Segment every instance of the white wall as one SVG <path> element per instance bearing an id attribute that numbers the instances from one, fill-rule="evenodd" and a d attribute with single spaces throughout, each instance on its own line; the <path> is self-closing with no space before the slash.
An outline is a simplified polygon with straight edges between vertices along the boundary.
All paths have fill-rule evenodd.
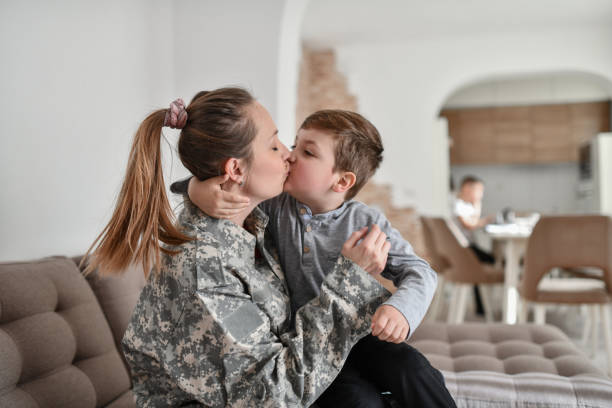
<path id="1" fill-rule="evenodd" d="M 217 1 L 181 0 L 175 2 L 174 12 L 175 36 L 173 57 L 176 62 L 175 73 L 176 93 L 189 100 L 198 91 L 226 85 L 239 85 L 251 90 L 261 103 L 268 108 L 274 118 L 277 111 L 277 90 L 278 46 L 282 14 L 285 0 L 270 0 L 263 2 L 255 2 L 243 0 Z"/>
<path id="2" fill-rule="evenodd" d="M 286 2 L 283 12 L 279 38 L 279 48 L 277 85 L 277 124 L 279 131 L 279 138 L 286 146 L 291 146 L 294 141 L 296 130 L 296 114 L 299 71 L 301 56 L 301 43 L 300 38 L 301 26 L 309 0 L 291 0 Z"/>
<path id="3" fill-rule="evenodd" d="M 567 214 L 579 212 L 579 206 L 577 193 L 579 176 L 577 163 L 556 163 L 549 164 L 495 165 L 454 165 L 451 169 L 455 185 L 458 189 L 462 178 L 468 175 L 475 175 L 485 182 L 485 192 L 483 202 L 483 214 L 495 214 L 506 207 L 510 207 L 515 211 L 531 212 L 535 211 L 544 214 Z"/>
<path id="4" fill-rule="evenodd" d="M 432 156 L 431 161 L 436 164 L 432 168 L 432 173 L 429 178 L 433 186 L 437 183 L 441 184 L 445 182 L 448 188 L 433 188 L 433 194 L 432 201 L 437 204 L 434 208 L 421 208 L 421 214 L 428 215 L 451 216 L 450 211 L 454 198 L 450 191 L 450 181 L 449 177 L 450 169 L 448 123 L 447 119 L 443 117 L 437 117 L 434 123 L 431 136 L 432 148 Z"/>
<path id="5" fill-rule="evenodd" d="M 277 120 L 279 38 L 281 31 L 281 21 L 286 0 L 272 0 L 264 2 L 254 2 L 246 0 L 214 1 L 182 0 L 174 2 L 174 37 L 172 57 L 175 62 L 174 79 L 176 95 L 184 98 L 187 103 L 198 91 L 233 85 L 245 87 L 268 109 L 274 119 Z M 167 182 L 183 177 L 189 173 L 180 162 L 178 155 L 175 151 L 165 173 Z M 166 134 L 171 146 L 175 146 L 178 139 L 178 131 L 166 130 Z M 177 195 L 168 195 L 175 209 L 181 200 Z M 166 157 L 170 157 L 170 151 L 166 148 L 164 152 Z"/>
<path id="6" fill-rule="evenodd" d="M 110 0 L 103 2 L 88 0 L 49 2 L 44 0 L 24 2 L 15 0 L 0 2 L 0 119 L 3 129 L 0 153 L 2 190 L 0 203 L 0 261 L 28 259 L 56 254 L 75 255 L 84 252 L 108 220 L 122 179 L 132 137 L 139 123 L 151 110 L 166 106 L 174 98 L 180 96 L 188 100 L 199 90 L 233 84 L 247 86 L 276 117 L 278 105 L 279 32 L 286 0 L 273 0 L 255 3 L 247 0 L 215 1 Z M 172 179 L 182 174 L 177 156 L 165 160 Z M 171 143 L 176 140 L 176 132 L 166 132 Z"/>
<path id="7" fill-rule="evenodd" d="M 453 93 L 444 104 L 444 108 L 459 108 L 551 104 L 574 103 L 610 100 L 612 93 L 612 82 L 605 81 L 600 77 L 584 73 L 568 73 L 551 73 L 543 75 L 523 76 L 486 81 L 482 81 L 478 83 L 465 86 Z"/>
<path id="8" fill-rule="evenodd" d="M 436 176 L 436 169 L 443 164 L 435 160 L 433 135 L 436 131 L 436 118 L 440 109 L 451 94 L 462 86 L 482 80 L 525 74 L 556 72 L 586 72 L 612 80 L 612 28 L 546 28 L 535 31 L 519 30 L 515 32 L 488 33 L 484 35 L 440 36 L 397 43 L 368 43 L 336 47 L 340 70 L 348 77 L 350 90 L 358 97 L 360 109 L 380 130 L 385 143 L 385 160 L 375 180 L 394 184 L 396 194 L 395 199 L 396 205 L 409 205 L 428 213 L 443 213 L 447 204 L 436 198 L 448 187 L 448 178 Z"/>
<path id="9" fill-rule="evenodd" d="M 100 2 L 66 1 L 62 3 L 41 1 L 32 2 L 4 1 L 0 7 L 0 115 L 3 128 L 0 153 L 2 196 L 0 207 L 0 260 L 22 259 L 57 254 L 73 255 L 86 249 L 107 218 L 124 169 L 130 140 L 139 120 L 154 105 L 161 102 L 169 87 L 164 78 L 171 69 L 153 42 L 159 38 L 161 47 L 167 45 L 166 39 L 171 31 L 171 17 L 162 12 L 166 7 L 163 2 L 142 0 L 129 2 L 117 1 Z"/>

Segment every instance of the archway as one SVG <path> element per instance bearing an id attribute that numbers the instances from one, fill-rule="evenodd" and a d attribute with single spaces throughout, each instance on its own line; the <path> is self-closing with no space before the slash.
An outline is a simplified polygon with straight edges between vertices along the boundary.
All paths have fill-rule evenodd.
<path id="1" fill-rule="evenodd" d="M 441 105 L 440 113 L 447 118 L 451 144 L 449 158 L 449 177 L 457 183 L 465 176 L 476 174 L 486 182 L 487 192 L 483 206 L 483 213 L 494 213 L 508 207 L 521 211 L 535 211 L 545 213 L 573 213 L 581 211 L 578 169 L 578 147 L 596 134 L 610 129 L 610 100 L 612 96 L 612 81 L 603 75 L 582 71 L 550 71 L 529 74 L 486 76 L 472 80 L 450 92 Z"/>

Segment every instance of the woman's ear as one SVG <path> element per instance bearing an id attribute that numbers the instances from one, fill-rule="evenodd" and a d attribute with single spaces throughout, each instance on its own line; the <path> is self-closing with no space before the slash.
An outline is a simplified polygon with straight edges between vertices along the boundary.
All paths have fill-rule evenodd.
<path id="1" fill-rule="evenodd" d="M 225 173 L 229 175 L 229 179 L 237 184 L 240 184 L 244 182 L 246 176 L 244 166 L 242 160 L 234 158 L 229 158 L 225 163 L 224 167 Z"/>
<path id="2" fill-rule="evenodd" d="M 351 189 L 354 185 L 356 181 L 356 176 L 353 172 L 345 171 L 346 172 L 341 172 L 338 179 L 332 188 L 334 192 L 344 193 Z"/>

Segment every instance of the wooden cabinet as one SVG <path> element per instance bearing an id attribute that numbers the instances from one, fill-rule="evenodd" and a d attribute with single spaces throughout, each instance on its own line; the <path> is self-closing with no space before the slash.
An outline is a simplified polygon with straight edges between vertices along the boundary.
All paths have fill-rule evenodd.
<path id="1" fill-rule="evenodd" d="M 442 111 L 441 115 L 448 119 L 449 135 L 452 140 L 450 154 L 451 164 L 498 164 L 521 163 L 543 163 L 576 161 L 578 157 L 578 146 L 591 138 L 598 133 L 610 130 L 610 101 L 603 102 L 509 107 L 500 107 L 469 109 L 451 109 Z"/>
<path id="2" fill-rule="evenodd" d="M 544 106 L 535 106 L 530 108 L 532 131 L 532 143 L 533 157 L 535 162 L 560 162 L 571 161 L 571 152 L 573 148 L 578 149 L 571 141 L 569 109 L 568 105 L 546 105 Z"/>
<path id="3" fill-rule="evenodd" d="M 572 140 L 575 145 L 580 145 L 589 140 L 596 134 L 609 131 L 611 129 L 610 125 L 611 113 L 610 102 L 605 103 L 593 103 L 575 104 L 569 105 L 570 111 Z M 578 160 L 578 151 L 572 151 L 572 160 Z"/>
<path id="4" fill-rule="evenodd" d="M 529 120 L 529 109 L 525 107 L 509 107 L 507 108 L 497 108 L 493 109 L 494 115 L 494 132 L 492 136 L 495 144 L 494 155 L 491 157 L 497 162 L 506 163 L 510 162 L 519 163 L 528 163 L 533 161 L 531 126 Z"/>

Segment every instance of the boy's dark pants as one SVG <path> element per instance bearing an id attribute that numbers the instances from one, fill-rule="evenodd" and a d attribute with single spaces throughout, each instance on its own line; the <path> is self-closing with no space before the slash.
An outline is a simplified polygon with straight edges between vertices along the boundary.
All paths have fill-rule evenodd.
<path id="1" fill-rule="evenodd" d="M 478 259 L 481 263 L 494 264 L 495 260 L 494 256 L 472 243 L 469 247 L 474 253 Z M 476 305 L 476 313 L 479 315 L 484 315 L 484 309 L 479 289 L 475 284 L 473 287 L 474 293 L 474 297 Z"/>
<path id="2" fill-rule="evenodd" d="M 419 351 L 405 343 L 396 344 L 382 341 L 370 334 L 357 343 L 350 352 L 346 362 L 336 379 L 317 401 L 317 405 L 322 408 L 364 407 L 373 408 L 381 408 L 386 407 L 382 392 L 390 391 L 393 399 L 401 407 L 457 407 L 445 385 L 443 376 L 438 370 L 431 366 L 429 362 Z"/>

